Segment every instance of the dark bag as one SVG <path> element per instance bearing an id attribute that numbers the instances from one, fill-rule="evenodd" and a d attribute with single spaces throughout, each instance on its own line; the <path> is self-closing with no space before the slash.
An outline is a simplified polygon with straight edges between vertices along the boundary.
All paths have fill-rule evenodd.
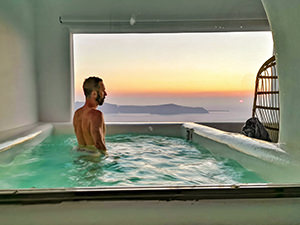
<path id="1" fill-rule="evenodd" d="M 271 140 L 267 131 L 261 122 L 255 117 L 251 117 L 253 118 L 248 119 L 245 124 L 242 128 L 242 134 L 246 135 L 246 136 L 258 139 L 267 141 L 271 141 Z"/>

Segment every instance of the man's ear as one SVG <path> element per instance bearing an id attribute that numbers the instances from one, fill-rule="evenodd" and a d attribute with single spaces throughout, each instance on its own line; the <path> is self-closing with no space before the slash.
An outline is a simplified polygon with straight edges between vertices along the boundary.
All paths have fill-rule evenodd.
<path id="1" fill-rule="evenodd" d="M 91 94 L 91 97 L 96 98 L 97 98 L 97 94 L 98 95 L 96 91 L 94 89 Z"/>

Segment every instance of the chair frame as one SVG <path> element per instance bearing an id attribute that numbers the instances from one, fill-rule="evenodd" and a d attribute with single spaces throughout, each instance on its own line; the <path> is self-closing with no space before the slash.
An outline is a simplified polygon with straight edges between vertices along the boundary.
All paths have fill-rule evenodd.
<path id="1" fill-rule="evenodd" d="M 261 67 L 258 72 L 256 77 L 255 90 L 253 105 L 252 113 L 252 117 L 257 117 L 261 122 L 264 126 L 268 132 L 273 143 L 278 141 L 279 127 L 280 116 L 279 97 L 279 88 L 278 77 L 276 69 L 276 61 L 275 56 L 273 56 L 265 62 Z"/>

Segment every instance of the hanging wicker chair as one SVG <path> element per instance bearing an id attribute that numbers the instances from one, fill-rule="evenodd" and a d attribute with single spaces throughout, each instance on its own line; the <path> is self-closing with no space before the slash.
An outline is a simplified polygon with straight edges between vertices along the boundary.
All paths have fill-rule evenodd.
<path id="1" fill-rule="evenodd" d="M 276 70 L 276 65 L 275 56 L 273 56 L 265 62 L 258 71 L 256 79 L 255 92 L 254 100 L 253 105 L 252 117 L 257 117 L 261 122 L 264 126 L 268 132 L 273 143 L 274 142 L 278 142 L 279 124 L 280 115 L 279 98 L 279 87 L 278 78 Z"/>

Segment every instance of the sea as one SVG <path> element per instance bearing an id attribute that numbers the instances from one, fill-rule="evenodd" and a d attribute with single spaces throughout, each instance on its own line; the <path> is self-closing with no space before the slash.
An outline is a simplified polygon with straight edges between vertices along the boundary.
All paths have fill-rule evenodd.
<path id="1" fill-rule="evenodd" d="M 150 114 L 130 113 L 126 113 L 104 114 L 104 118 L 106 122 L 244 122 L 251 117 L 251 112 L 233 111 L 209 111 L 209 113 L 201 114 L 180 114 L 164 115 Z"/>
<path id="2" fill-rule="evenodd" d="M 235 96 L 231 97 L 189 98 L 169 98 L 152 98 L 139 97 L 131 98 L 108 98 L 106 102 L 108 103 L 122 105 L 148 105 L 169 104 L 171 103 L 183 106 L 199 107 L 203 107 L 210 113 L 184 114 L 170 114 L 166 115 L 162 114 L 130 113 L 104 113 L 104 118 L 106 122 L 244 122 L 251 117 L 253 101 L 253 97 Z M 100 106 L 98 110 L 102 110 Z"/>

